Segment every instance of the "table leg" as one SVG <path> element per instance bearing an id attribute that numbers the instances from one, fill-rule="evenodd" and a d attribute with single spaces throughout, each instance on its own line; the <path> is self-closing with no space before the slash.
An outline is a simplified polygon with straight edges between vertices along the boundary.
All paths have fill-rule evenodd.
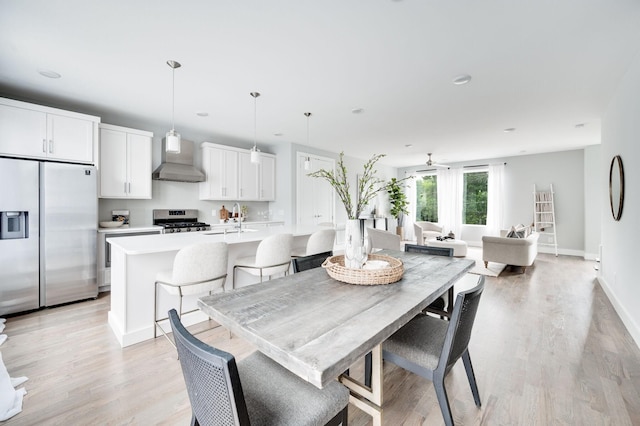
<path id="1" fill-rule="evenodd" d="M 350 391 L 350 403 L 372 416 L 374 426 L 382 426 L 382 407 L 383 397 L 382 386 L 383 380 L 382 357 L 382 345 L 377 345 L 371 352 L 372 375 L 371 376 L 371 387 L 367 386 L 349 376 L 341 375 L 340 380 Z"/>

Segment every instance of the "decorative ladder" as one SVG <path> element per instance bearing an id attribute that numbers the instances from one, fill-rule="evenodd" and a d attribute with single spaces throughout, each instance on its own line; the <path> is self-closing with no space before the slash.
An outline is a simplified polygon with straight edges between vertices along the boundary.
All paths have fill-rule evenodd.
<path id="1" fill-rule="evenodd" d="M 555 255 L 558 256 L 556 232 L 554 197 L 553 185 L 551 183 L 549 191 L 537 191 L 535 183 L 533 195 L 534 197 L 534 227 L 535 231 L 540 233 L 542 237 L 546 237 L 546 242 L 539 238 L 538 245 L 553 247 L 555 252 Z"/>

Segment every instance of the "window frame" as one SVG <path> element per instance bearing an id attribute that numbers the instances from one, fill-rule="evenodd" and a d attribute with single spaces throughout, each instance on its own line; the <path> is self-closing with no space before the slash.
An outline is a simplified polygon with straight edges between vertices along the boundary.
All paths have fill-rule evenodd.
<path id="1" fill-rule="evenodd" d="M 471 169 L 463 170 L 463 175 L 462 184 L 463 186 L 461 196 L 462 198 L 461 203 L 462 211 L 461 213 L 462 217 L 460 218 L 462 226 L 480 226 L 485 227 L 487 224 L 488 198 L 489 187 L 488 183 L 489 175 L 489 169 L 486 165 L 481 167 L 475 167 Z M 484 219 L 485 217 L 484 224 L 478 223 L 466 223 L 467 218 L 466 215 L 466 201 L 467 181 L 466 176 L 469 174 L 477 174 L 479 173 L 485 173 L 487 180 L 486 190 L 487 196 L 487 201 L 485 203 Z"/>

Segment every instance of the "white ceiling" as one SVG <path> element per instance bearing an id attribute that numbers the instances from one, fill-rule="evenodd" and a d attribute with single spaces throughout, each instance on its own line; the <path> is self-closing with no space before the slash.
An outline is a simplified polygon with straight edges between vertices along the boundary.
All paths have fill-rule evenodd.
<path id="1" fill-rule="evenodd" d="M 210 141 L 235 140 L 251 145 L 254 138 L 254 102 L 249 92 L 262 92 L 257 101 L 257 144 L 307 143 L 307 120 L 302 113 L 310 111 L 309 145 L 362 158 L 378 153 L 388 154 L 383 163 L 395 166 L 417 165 L 426 162 L 426 152 L 434 152 L 433 160 L 452 162 L 579 148 L 600 142 L 600 118 L 612 93 L 640 46 L 640 0 L 454 0 L 322 0 L 208 0 L 102 1 L 70 0 L 0 0 L 0 94 L 11 97 L 71 106 L 78 110 L 129 123 L 138 123 L 168 130 L 171 126 L 171 70 L 165 62 L 170 58 L 183 64 L 175 73 L 176 131 L 207 136 Z M 453 77 L 464 73 L 473 76 L 469 85 L 453 86 Z M 54 70 L 63 76 L 59 79 L 43 78 L 37 70 Z M 208 118 L 195 115 L 199 111 L 208 111 Z M 363 108 L 360 114 L 351 113 L 354 108 Z"/>

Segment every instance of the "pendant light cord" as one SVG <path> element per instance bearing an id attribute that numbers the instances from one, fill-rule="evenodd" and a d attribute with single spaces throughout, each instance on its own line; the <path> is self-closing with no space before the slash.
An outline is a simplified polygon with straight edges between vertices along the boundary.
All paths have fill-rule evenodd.
<path id="1" fill-rule="evenodd" d="M 254 99 L 254 144 L 253 151 L 257 151 L 257 99 L 260 95 L 260 93 L 258 92 L 250 92 L 250 94 Z"/>
<path id="2" fill-rule="evenodd" d="M 172 67 L 172 130 L 175 130 L 175 69 L 176 68 Z"/>

